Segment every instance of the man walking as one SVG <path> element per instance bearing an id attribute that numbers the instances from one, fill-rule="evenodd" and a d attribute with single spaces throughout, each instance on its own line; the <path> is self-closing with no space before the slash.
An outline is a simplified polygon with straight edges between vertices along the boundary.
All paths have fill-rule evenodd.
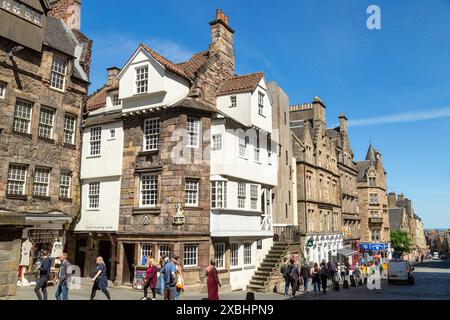
<path id="1" fill-rule="evenodd" d="M 291 286 L 292 290 L 292 295 L 294 298 L 297 290 L 297 284 L 299 277 L 299 271 L 294 259 L 292 259 L 290 260 L 290 264 L 288 267 L 288 274 L 289 282 Z"/>
<path id="2" fill-rule="evenodd" d="M 329 271 L 326 264 L 323 262 L 321 265 L 320 272 L 319 272 L 321 284 L 322 286 L 323 292 L 326 296 L 327 292 L 326 293 L 327 286 L 327 282 L 329 275 Z"/>
<path id="3" fill-rule="evenodd" d="M 176 265 L 178 261 L 179 257 L 176 255 L 172 253 L 171 255 L 170 253 L 170 262 L 166 263 L 162 271 L 160 271 L 164 274 L 165 284 L 165 288 L 164 299 L 167 300 L 176 300 L 176 294 L 177 274 L 177 270 Z"/>
<path id="4" fill-rule="evenodd" d="M 62 254 L 59 258 L 61 262 L 61 265 L 58 274 L 57 278 L 58 284 L 56 291 L 55 296 L 57 300 L 68 300 L 68 293 L 69 289 L 68 287 L 68 283 L 70 283 L 70 276 L 71 276 L 68 271 L 70 270 L 68 270 L 71 265 L 69 261 L 67 260 L 68 254 L 66 253 L 62 253 Z"/>
<path id="5" fill-rule="evenodd" d="M 301 269 L 300 273 L 303 279 L 304 292 L 307 292 L 309 279 L 310 277 L 311 272 L 309 264 L 305 261 L 301 268 Z"/>
<path id="6" fill-rule="evenodd" d="M 48 256 L 48 251 L 44 250 L 40 266 L 38 270 L 39 270 L 39 278 L 36 285 L 34 290 L 39 300 L 46 300 L 48 299 L 47 290 L 47 283 L 49 279 L 50 275 L 51 267 L 51 261 L 49 257 Z M 42 293 L 41 295 L 41 291 L 42 289 Z"/>
<path id="7" fill-rule="evenodd" d="M 288 294 L 289 286 L 290 284 L 288 275 L 287 271 L 288 267 L 287 260 L 288 262 L 288 258 L 286 256 L 283 260 L 283 263 L 280 268 L 280 272 L 281 274 L 285 280 L 285 296 L 289 295 Z"/>

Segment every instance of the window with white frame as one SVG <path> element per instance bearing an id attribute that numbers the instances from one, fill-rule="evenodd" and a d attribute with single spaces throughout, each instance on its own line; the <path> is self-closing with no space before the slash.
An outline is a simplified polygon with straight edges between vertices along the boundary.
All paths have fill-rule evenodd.
<path id="1" fill-rule="evenodd" d="M 89 183 L 88 196 L 89 201 L 88 204 L 88 208 L 91 209 L 95 209 L 99 208 L 100 187 L 100 182 L 91 182 Z"/>
<path id="2" fill-rule="evenodd" d="M 188 147 L 199 147 L 200 127 L 200 123 L 199 119 L 192 118 L 188 118 L 187 123 L 188 143 Z"/>
<path id="3" fill-rule="evenodd" d="M 55 55 L 53 59 L 52 68 L 51 74 L 50 87 L 60 90 L 64 90 L 67 65 L 67 61 L 63 58 Z"/>
<path id="4" fill-rule="evenodd" d="M 158 176 L 155 174 L 140 174 L 140 207 L 156 207 L 158 198 Z"/>
<path id="5" fill-rule="evenodd" d="M 27 166 L 18 164 L 10 164 L 8 172 L 7 195 L 25 195 L 26 180 L 27 174 Z"/>
<path id="6" fill-rule="evenodd" d="M 116 133 L 115 129 L 110 129 L 110 139 L 115 139 L 116 137 Z"/>
<path id="7" fill-rule="evenodd" d="M 239 244 L 237 243 L 233 243 L 231 244 L 230 255 L 230 265 L 233 266 L 238 266 L 239 264 Z"/>
<path id="8" fill-rule="evenodd" d="M 48 196 L 49 194 L 50 169 L 48 168 L 37 167 L 34 172 L 33 187 L 33 195 L 38 196 Z"/>
<path id="9" fill-rule="evenodd" d="M 6 83 L 0 81 L 0 99 L 4 99 L 5 97 L 6 87 Z"/>
<path id="10" fill-rule="evenodd" d="M 264 94 L 262 92 L 258 92 L 258 114 L 262 116 L 264 115 Z"/>
<path id="11" fill-rule="evenodd" d="M 50 139 L 52 138 L 53 132 L 53 126 L 55 110 L 49 108 L 41 107 L 40 114 L 38 132 L 39 137 Z"/>
<path id="12" fill-rule="evenodd" d="M 148 66 L 146 66 L 142 67 L 136 68 L 136 93 L 138 94 L 147 93 L 148 89 Z"/>
<path id="13" fill-rule="evenodd" d="M 252 185 L 254 184 L 250 185 L 250 193 L 251 205 L 251 209 L 255 210 L 257 209 L 258 195 L 258 185 Z"/>
<path id="14" fill-rule="evenodd" d="M 261 161 L 260 160 L 260 140 L 259 133 L 257 130 L 256 132 L 255 146 L 254 151 L 254 160 L 257 162 Z"/>
<path id="15" fill-rule="evenodd" d="M 114 106 L 118 106 L 122 103 L 121 102 L 119 99 L 119 94 L 113 94 L 112 97 L 112 105 Z"/>
<path id="16" fill-rule="evenodd" d="M 231 103 L 230 107 L 236 107 L 237 105 L 237 98 L 234 94 L 233 96 L 230 96 L 230 103 Z"/>
<path id="17" fill-rule="evenodd" d="M 246 196 L 246 184 L 244 183 L 238 183 L 238 208 L 245 208 Z"/>
<path id="18" fill-rule="evenodd" d="M 168 244 L 158 244 L 158 253 L 159 251 L 158 260 L 161 256 L 165 255 L 163 256 L 169 257 L 170 253 L 170 245 Z"/>
<path id="19" fill-rule="evenodd" d="M 183 262 L 184 267 L 196 267 L 198 264 L 198 245 L 192 244 L 187 244 L 185 245 L 184 246 L 184 253 Z"/>
<path id="20" fill-rule="evenodd" d="M 223 243 L 218 243 L 214 244 L 214 260 L 216 268 L 224 268 L 225 266 L 225 244 Z"/>
<path id="21" fill-rule="evenodd" d="M 60 176 L 60 180 L 59 197 L 68 199 L 71 198 L 71 172 L 67 171 L 62 171 Z"/>
<path id="22" fill-rule="evenodd" d="M 10 9 L 11 11 L 11 0 L 2 0 L 2 8 L 9 11 Z"/>
<path id="23" fill-rule="evenodd" d="M 214 208 L 226 208 L 226 181 L 212 181 L 211 184 L 211 207 Z"/>
<path id="24" fill-rule="evenodd" d="M 144 122 L 144 151 L 149 151 L 158 150 L 159 145 L 160 123 L 160 119 L 158 118 L 154 118 L 150 119 L 146 119 Z"/>
<path id="25" fill-rule="evenodd" d="M 250 243 L 244 243 L 243 248 L 244 246 L 244 265 L 248 265 L 252 264 L 252 244 Z"/>
<path id="26" fill-rule="evenodd" d="M 185 205 L 188 206 L 198 206 L 199 190 L 199 182 L 198 180 L 190 179 L 186 179 L 185 184 Z"/>
<path id="27" fill-rule="evenodd" d="M 141 243 L 140 246 L 140 257 L 139 262 L 142 263 L 144 257 L 151 257 L 153 256 L 152 249 L 152 244 L 150 243 Z"/>
<path id="28" fill-rule="evenodd" d="M 76 117 L 72 115 L 66 114 L 64 120 L 64 143 L 72 145 L 76 142 L 74 142 L 75 137 L 75 133 Z"/>
<path id="29" fill-rule="evenodd" d="M 247 148 L 246 137 L 243 135 L 239 135 L 239 156 L 243 158 L 247 158 Z"/>
<path id="30" fill-rule="evenodd" d="M 370 193 L 370 203 L 373 204 L 378 204 L 378 194 L 374 193 Z"/>
<path id="31" fill-rule="evenodd" d="M 91 156 L 100 155 L 101 151 L 101 141 L 102 127 L 94 127 L 90 129 L 90 154 Z"/>
<path id="32" fill-rule="evenodd" d="M 269 132 L 267 135 L 267 143 L 266 143 L 268 155 L 268 164 L 271 164 L 272 148 L 272 144 L 271 135 Z"/>
<path id="33" fill-rule="evenodd" d="M 213 144 L 213 150 L 220 150 L 222 147 L 222 135 L 220 134 L 215 134 L 212 136 Z"/>
<path id="34" fill-rule="evenodd" d="M 32 104 L 28 102 L 21 100 L 17 100 L 15 109 L 14 118 L 13 130 L 16 132 L 29 134 L 31 130 Z"/>

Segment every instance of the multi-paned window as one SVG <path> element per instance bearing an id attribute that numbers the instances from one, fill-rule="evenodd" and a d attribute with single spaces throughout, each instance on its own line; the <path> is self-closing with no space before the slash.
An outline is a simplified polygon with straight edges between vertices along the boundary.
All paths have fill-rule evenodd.
<path id="1" fill-rule="evenodd" d="M 244 183 L 238 183 L 238 208 L 245 208 L 246 196 L 246 184 Z"/>
<path id="2" fill-rule="evenodd" d="M 170 245 L 168 244 L 158 244 L 158 249 L 159 253 L 158 260 L 161 256 L 165 255 L 163 256 L 169 257 L 170 253 Z"/>
<path id="3" fill-rule="evenodd" d="M 200 127 L 200 123 L 199 119 L 191 118 L 187 119 L 188 147 L 199 147 Z"/>
<path id="4" fill-rule="evenodd" d="M 258 92 L 258 114 L 263 116 L 264 114 L 264 94 L 262 92 Z"/>
<path id="5" fill-rule="evenodd" d="M 89 185 L 88 194 L 88 198 L 89 200 L 88 205 L 89 209 L 95 209 L 99 208 L 100 187 L 100 182 L 90 182 Z"/>
<path id="6" fill-rule="evenodd" d="M 370 211 L 371 215 L 371 217 L 375 218 L 379 218 L 379 212 L 377 211 Z"/>
<path id="7" fill-rule="evenodd" d="M 8 172 L 7 194 L 12 195 L 24 195 L 25 191 L 27 172 L 27 166 L 18 164 L 10 164 Z"/>
<path id="8" fill-rule="evenodd" d="M 116 133 L 115 129 L 110 129 L 110 139 L 115 139 L 116 137 Z"/>
<path id="9" fill-rule="evenodd" d="M 269 132 L 267 135 L 267 143 L 266 143 L 268 155 L 268 164 L 271 164 L 272 148 L 272 144 L 271 135 Z"/>
<path id="10" fill-rule="evenodd" d="M 140 206 L 145 207 L 156 207 L 158 198 L 158 176 L 155 174 L 141 174 L 140 179 Z"/>
<path id="11" fill-rule="evenodd" d="M 255 143 L 254 154 L 254 160 L 257 162 L 261 161 L 260 160 L 260 142 L 259 133 L 257 130 L 256 135 Z"/>
<path id="12" fill-rule="evenodd" d="M 139 261 L 142 265 L 142 262 L 147 260 L 146 258 L 145 260 L 142 258 L 147 257 L 151 257 L 153 256 L 152 249 L 152 244 L 150 243 L 141 243 L 140 246 L 140 257 Z"/>
<path id="13" fill-rule="evenodd" d="M 53 59 L 52 68 L 51 74 L 50 87 L 60 90 L 64 90 L 67 65 L 67 61 L 63 58 L 55 55 Z"/>
<path id="14" fill-rule="evenodd" d="M 188 244 L 184 245 L 184 255 L 183 260 L 185 268 L 186 267 L 196 267 L 198 264 L 198 245 L 192 244 Z"/>
<path id="15" fill-rule="evenodd" d="M 21 100 L 17 100 L 15 109 L 14 118 L 13 130 L 16 132 L 21 133 L 25 133 L 29 134 L 31 129 L 32 104 L 28 102 Z"/>
<path id="16" fill-rule="evenodd" d="M 160 125 L 160 119 L 158 118 L 154 118 L 150 119 L 146 119 L 144 122 L 144 151 L 147 151 L 158 150 L 159 143 Z"/>
<path id="17" fill-rule="evenodd" d="M 375 230 L 371 230 L 372 236 L 372 242 L 379 242 L 380 240 L 380 230 L 376 230 L 378 229 Z"/>
<path id="18" fill-rule="evenodd" d="M 239 156 L 245 158 L 247 158 L 247 148 L 246 137 L 243 135 L 239 135 Z"/>
<path id="19" fill-rule="evenodd" d="M 90 154 L 91 156 L 100 155 L 101 151 L 101 141 L 102 127 L 92 127 L 90 130 Z"/>
<path id="20" fill-rule="evenodd" d="M 251 205 L 251 209 L 255 210 L 257 209 L 258 195 L 258 185 L 252 185 L 254 184 L 250 185 L 250 193 Z"/>
<path id="21" fill-rule="evenodd" d="M 237 105 L 237 99 L 235 95 L 231 96 L 230 97 L 230 103 L 231 103 L 230 107 L 236 107 Z"/>
<path id="22" fill-rule="evenodd" d="M 371 187 L 375 187 L 376 185 L 376 178 L 374 177 L 369 177 L 369 186 Z"/>
<path id="23" fill-rule="evenodd" d="M 244 265 L 248 265 L 252 264 L 252 244 L 250 243 L 244 243 L 243 248 L 244 246 Z"/>
<path id="24" fill-rule="evenodd" d="M 186 179 L 185 184 L 185 205 L 188 206 L 198 206 L 199 190 L 199 181 L 197 180 L 190 179 Z"/>
<path id="25" fill-rule="evenodd" d="M 67 171 L 62 171 L 60 177 L 59 197 L 68 199 L 71 198 L 71 172 Z"/>
<path id="26" fill-rule="evenodd" d="M 239 264 L 239 244 L 237 243 L 233 243 L 231 244 L 230 257 L 230 265 L 233 266 L 238 266 Z"/>
<path id="27" fill-rule="evenodd" d="M 5 83 L 0 81 L 0 99 L 4 99 L 5 97 L 6 88 L 6 84 Z"/>
<path id="28" fill-rule="evenodd" d="M 213 144 L 213 150 L 220 150 L 222 147 L 222 135 L 220 134 L 215 134 L 212 136 Z"/>
<path id="29" fill-rule="evenodd" d="M 73 145 L 74 143 L 75 133 L 76 117 L 72 115 L 67 114 L 65 115 L 64 124 L 64 143 L 67 144 Z"/>
<path id="30" fill-rule="evenodd" d="M 374 193 L 370 193 L 370 203 L 373 204 L 378 204 L 378 194 Z"/>
<path id="31" fill-rule="evenodd" d="M 119 95 L 117 94 L 113 94 L 112 97 L 112 105 L 115 106 L 119 106 L 121 103 L 119 99 Z"/>
<path id="32" fill-rule="evenodd" d="M 142 67 L 136 68 L 136 93 L 138 94 L 147 93 L 148 89 L 148 66 L 146 66 Z"/>
<path id="33" fill-rule="evenodd" d="M 49 168 L 36 167 L 34 172 L 33 187 L 33 195 L 38 196 L 48 196 L 49 194 L 50 170 L 51 171 Z"/>
<path id="34" fill-rule="evenodd" d="M 214 208 L 226 208 L 226 181 L 212 181 L 211 184 L 211 207 Z"/>
<path id="35" fill-rule="evenodd" d="M 53 132 L 53 126 L 55 110 L 49 108 L 41 107 L 40 114 L 38 132 L 39 137 L 50 139 L 52 138 Z"/>
<path id="36" fill-rule="evenodd" d="M 225 244 L 223 243 L 218 243 L 214 244 L 214 256 L 215 266 L 218 268 L 224 268 L 225 266 L 225 257 L 224 259 L 225 253 Z"/>

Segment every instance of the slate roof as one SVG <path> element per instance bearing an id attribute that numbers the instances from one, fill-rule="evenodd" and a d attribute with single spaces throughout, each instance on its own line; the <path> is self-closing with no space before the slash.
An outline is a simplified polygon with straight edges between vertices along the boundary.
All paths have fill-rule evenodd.
<path id="1" fill-rule="evenodd" d="M 44 43 L 50 47 L 54 48 L 72 57 L 75 57 L 75 49 L 77 45 L 76 40 L 68 33 L 71 32 L 67 30 L 62 20 L 58 19 L 48 16 L 44 36 Z"/>
<path id="2" fill-rule="evenodd" d="M 113 112 L 108 113 L 104 113 L 97 115 L 91 115 L 84 121 L 83 126 L 84 127 L 88 127 L 90 126 L 103 124 L 117 121 L 121 119 L 122 111 L 118 110 Z"/>
<path id="3" fill-rule="evenodd" d="M 369 146 L 369 148 L 367 152 L 366 157 L 365 159 L 367 160 L 376 161 L 376 159 L 375 155 L 376 151 L 373 147 L 371 143 Z"/>
<path id="4" fill-rule="evenodd" d="M 227 80 L 220 88 L 218 91 L 217 96 L 225 95 L 234 93 L 253 92 L 256 88 L 264 75 L 262 72 L 257 72 L 251 74 L 236 76 Z"/>
<path id="5" fill-rule="evenodd" d="M 389 214 L 389 219 L 390 229 L 392 230 L 396 230 L 400 229 L 401 224 L 402 220 L 402 216 L 403 208 L 390 208 L 389 210 L 388 208 Z"/>
<path id="6" fill-rule="evenodd" d="M 370 166 L 371 165 L 371 161 L 367 160 L 363 160 L 365 161 L 358 161 L 356 162 L 358 173 L 357 177 L 357 181 L 365 181 L 366 179 L 366 172 Z"/>

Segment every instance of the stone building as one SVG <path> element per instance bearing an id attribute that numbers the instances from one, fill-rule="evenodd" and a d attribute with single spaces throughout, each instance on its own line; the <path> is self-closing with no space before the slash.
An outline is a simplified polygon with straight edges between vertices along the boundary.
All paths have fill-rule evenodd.
<path id="1" fill-rule="evenodd" d="M 300 232 L 306 235 L 302 240 L 305 258 L 313 262 L 319 262 L 325 260 L 337 259 L 338 250 L 343 248 L 342 215 L 340 172 L 338 164 L 338 155 L 336 142 L 331 135 L 327 134 L 325 112 L 326 108 L 324 103 L 316 96 L 312 103 L 290 106 L 290 127 L 294 135 L 292 150 L 296 161 L 297 199 L 297 210 Z"/>
<path id="2" fill-rule="evenodd" d="M 40 257 L 40 249 L 51 249 L 55 239 L 64 240 L 65 232 L 71 222 L 79 213 L 79 190 L 80 134 L 78 130 L 87 94 L 91 47 L 92 42 L 79 31 L 78 26 L 68 23 L 69 15 L 60 13 L 55 19 L 51 10 L 57 6 L 68 9 L 69 1 L 20 1 L 4 0 L 0 8 L 0 210 L 21 214 L 25 217 L 26 228 L 23 233 L 23 238 L 29 238 L 34 244 L 29 265 Z"/>
<path id="3" fill-rule="evenodd" d="M 375 149 L 370 145 L 364 161 L 357 162 L 358 174 L 357 180 L 358 192 L 358 203 L 359 213 L 361 220 L 361 228 L 360 230 L 361 242 L 378 243 L 390 243 L 389 215 L 388 208 L 388 201 L 386 193 L 386 173 L 383 166 L 381 153 Z"/>

